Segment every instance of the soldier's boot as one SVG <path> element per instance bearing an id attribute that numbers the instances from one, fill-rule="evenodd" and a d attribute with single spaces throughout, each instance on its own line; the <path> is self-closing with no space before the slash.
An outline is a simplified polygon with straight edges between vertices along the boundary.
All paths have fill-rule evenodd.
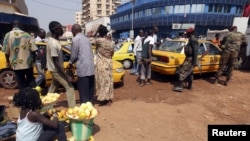
<path id="1" fill-rule="evenodd" d="M 216 77 L 214 83 L 214 84 L 218 84 L 219 82 L 219 75 L 216 75 Z"/>
<path id="2" fill-rule="evenodd" d="M 191 79 L 189 79 L 187 89 L 192 89 L 192 84 L 193 80 Z"/>
<path id="3" fill-rule="evenodd" d="M 225 86 L 227 86 L 230 79 L 230 77 L 227 77 L 224 83 Z"/>
<path id="4" fill-rule="evenodd" d="M 174 87 L 174 89 L 173 90 L 178 92 L 182 92 L 183 88 L 183 81 L 180 81 L 179 84 L 179 86 Z"/>

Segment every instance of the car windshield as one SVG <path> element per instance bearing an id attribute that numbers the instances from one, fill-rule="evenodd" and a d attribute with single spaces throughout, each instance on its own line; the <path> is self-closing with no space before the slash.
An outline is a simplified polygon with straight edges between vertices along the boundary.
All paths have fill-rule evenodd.
<path id="1" fill-rule="evenodd" d="M 184 45 L 185 45 L 185 41 L 172 41 L 166 40 L 168 41 L 165 41 L 161 44 L 157 50 L 172 52 L 180 53 L 181 52 Z"/>

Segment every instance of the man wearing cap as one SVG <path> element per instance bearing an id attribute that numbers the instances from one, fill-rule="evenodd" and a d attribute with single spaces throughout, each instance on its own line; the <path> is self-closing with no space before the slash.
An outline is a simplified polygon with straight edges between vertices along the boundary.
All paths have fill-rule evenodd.
<path id="1" fill-rule="evenodd" d="M 189 39 L 189 40 L 184 50 L 186 58 L 185 59 L 183 63 L 180 67 L 179 76 L 179 86 L 174 87 L 174 91 L 182 92 L 183 88 L 183 84 L 184 80 L 188 79 L 188 87 L 186 88 L 190 89 L 192 88 L 193 72 L 193 68 L 197 63 L 198 47 L 198 39 L 195 37 L 194 32 L 195 31 L 194 28 L 190 28 L 186 30 L 187 36 Z"/>
<path id="2" fill-rule="evenodd" d="M 228 65 L 228 69 L 226 75 L 226 81 L 225 79 L 224 84 L 226 87 L 228 83 L 231 78 L 234 67 L 234 65 L 239 53 L 241 44 L 243 43 L 247 44 L 245 36 L 242 33 L 238 32 L 237 31 L 237 26 L 233 26 L 228 30 L 230 31 L 223 39 L 221 49 L 222 47 L 222 52 L 220 61 L 220 65 L 218 71 L 216 75 L 215 83 L 216 85 L 219 81 L 219 77 L 221 76 L 226 65 Z"/>

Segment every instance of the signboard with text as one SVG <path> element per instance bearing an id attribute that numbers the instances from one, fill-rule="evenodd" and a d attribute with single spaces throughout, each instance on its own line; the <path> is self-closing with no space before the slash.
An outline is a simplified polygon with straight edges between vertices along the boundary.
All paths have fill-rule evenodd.
<path id="1" fill-rule="evenodd" d="M 182 29 L 195 28 L 195 24 L 189 23 L 181 23 L 183 24 L 179 23 L 173 23 L 172 25 L 172 29 Z"/>

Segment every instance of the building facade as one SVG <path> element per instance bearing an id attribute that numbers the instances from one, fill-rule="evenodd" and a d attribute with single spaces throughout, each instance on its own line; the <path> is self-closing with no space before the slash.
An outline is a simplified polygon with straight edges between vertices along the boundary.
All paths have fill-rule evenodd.
<path id="1" fill-rule="evenodd" d="M 82 15 L 83 13 L 82 20 L 83 26 L 85 26 L 85 23 L 90 22 L 90 21 L 98 19 L 102 17 L 109 16 L 115 13 L 116 12 L 116 8 L 121 4 L 121 0 L 82 0 Z"/>
<path id="2" fill-rule="evenodd" d="M 110 17 L 111 21 L 111 28 L 117 31 L 112 35 L 117 38 L 129 38 L 129 31 L 133 28 L 135 35 L 138 34 L 138 30 L 142 29 L 146 30 L 152 28 L 154 25 L 159 27 L 159 36 L 163 38 L 170 37 L 176 37 L 183 33 L 188 28 L 193 26 L 196 30 L 196 35 L 205 35 L 208 29 L 213 30 L 219 30 L 229 28 L 233 23 L 234 17 L 238 17 L 242 15 L 243 9 L 246 4 L 249 0 L 137 0 L 133 2 L 128 2 L 118 6 L 116 14 L 115 14 Z"/>
<path id="3" fill-rule="evenodd" d="M 0 0 L 0 12 L 13 13 L 19 13 L 23 14 L 28 15 L 28 9 L 24 0 Z"/>
<path id="4" fill-rule="evenodd" d="M 82 18 L 83 20 L 83 16 L 82 12 L 76 12 L 75 15 L 75 23 L 76 23 L 82 26 L 83 25 L 83 21 Z"/>

